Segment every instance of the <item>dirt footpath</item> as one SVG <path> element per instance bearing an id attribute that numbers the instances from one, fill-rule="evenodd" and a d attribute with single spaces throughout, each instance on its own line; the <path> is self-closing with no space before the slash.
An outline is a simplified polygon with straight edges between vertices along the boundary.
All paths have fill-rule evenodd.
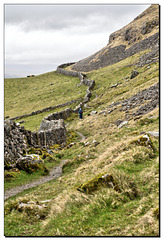
<path id="1" fill-rule="evenodd" d="M 25 190 L 35 187 L 38 185 L 39 185 L 52 180 L 56 178 L 57 178 L 62 175 L 62 168 L 64 164 L 65 164 L 67 160 L 63 160 L 59 166 L 53 168 L 48 176 L 43 177 L 40 179 L 34 182 L 27 184 L 14 188 L 10 189 L 5 191 L 4 196 L 4 200 L 6 200 L 10 197 L 22 192 Z"/>

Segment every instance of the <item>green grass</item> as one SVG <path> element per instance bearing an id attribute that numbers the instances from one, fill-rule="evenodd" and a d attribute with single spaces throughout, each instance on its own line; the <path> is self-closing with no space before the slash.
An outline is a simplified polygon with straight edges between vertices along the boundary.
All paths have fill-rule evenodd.
<path id="1" fill-rule="evenodd" d="M 156 227 L 158 219 L 152 226 L 142 220 L 143 216 L 158 206 L 158 191 L 159 183 L 155 176 L 158 175 L 158 164 L 157 159 L 158 155 L 158 142 L 156 141 L 155 145 L 157 149 L 156 155 L 151 150 L 145 147 L 138 146 L 134 148 L 130 146 L 126 152 L 123 151 L 124 147 L 118 148 L 115 153 L 119 156 L 125 153 L 123 161 L 120 165 L 118 160 L 112 168 L 113 171 L 116 176 L 123 191 L 119 193 L 111 189 L 105 188 L 88 195 L 83 193 L 79 193 L 75 188 L 79 183 L 83 183 L 83 179 L 75 174 L 76 170 L 84 163 L 78 164 L 75 163 L 71 165 L 71 171 L 64 169 L 64 173 L 62 177 L 54 180 L 13 197 L 7 201 L 6 209 L 12 202 L 22 198 L 36 201 L 37 200 L 54 199 L 48 205 L 45 219 L 39 219 L 29 213 L 23 212 L 19 213 L 16 209 L 5 216 L 5 235 L 8 236 L 90 236 L 127 236 L 157 236 L 158 234 Z M 140 193 L 137 197 L 130 199 L 130 183 L 135 183 Z M 79 154 L 79 148 L 72 149 L 64 150 L 66 158 L 69 153 L 72 156 Z M 60 205 L 62 201 L 64 202 L 59 213 L 55 209 L 56 204 Z M 85 172 L 88 179 L 90 178 L 88 168 Z M 146 174 L 150 172 L 152 173 L 148 176 Z M 135 161 L 141 158 L 140 162 Z M 20 221 L 24 222 L 23 227 Z M 95 174 L 93 168 L 91 172 Z M 146 229 L 143 233 L 144 225 Z M 152 214 L 154 222 L 155 217 Z M 103 171 L 101 167 L 100 171 Z M 129 190 L 129 196 L 127 193 Z"/>
<path id="2" fill-rule="evenodd" d="M 74 104 L 71 104 L 71 105 L 61 108 L 57 108 L 57 109 L 46 112 L 41 113 L 39 114 L 26 117 L 24 117 L 20 119 L 19 119 L 15 121 L 19 123 L 19 121 L 26 121 L 23 123 L 19 125 L 26 127 L 24 128 L 27 129 L 31 131 L 38 131 L 41 123 L 42 119 L 49 115 L 49 114 L 61 111 L 67 108 L 68 106 L 68 108 L 72 108 L 72 109 L 74 108 Z M 78 117 L 76 116 L 75 116 L 76 118 Z"/>
<path id="3" fill-rule="evenodd" d="M 14 179 L 6 180 L 4 182 L 4 188 L 5 190 L 9 189 L 26 184 L 30 183 L 39 179 L 44 176 L 45 176 L 45 174 L 43 170 L 39 170 L 35 172 L 31 173 L 31 174 L 21 170 L 19 173 L 17 173 L 15 178 Z M 55 166 L 59 165 L 60 161 L 59 159 L 55 158 L 53 162 L 49 162 L 45 160 L 45 166 L 50 170 Z"/>
<path id="4" fill-rule="evenodd" d="M 76 99 L 81 99 L 85 96 L 86 86 L 83 85 L 79 87 L 75 86 L 80 82 L 78 78 L 61 75 L 56 72 L 51 72 L 29 78 L 4 79 L 4 84 L 5 103 L 4 107 L 5 111 L 5 116 L 14 117 L 19 116 L 24 114 L 28 114 L 34 111 L 64 103 L 72 100 L 73 99 L 78 100 Z"/>
<path id="5" fill-rule="evenodd" d="M 135 65 L 130 67 L 125 67 L 130 64 L 137 62 L 140 56 L 145 53 L 149 51 L 150 50 L 147 50 L 140 53 L 134 55 L 113 65 L 108 66 L 101 69 L 99 69 L 88 74 L 88 77 L 93 80 L 95 80 L 96 84 L 94 91 L 99 97 L 100 95 L 100 99 L 96 99 L 94 102 L 95 107 L 101 105 L 104 107 L 110 104 L 114 101 L 115 102 L 120 101 L 124 98 L 125 99 L 130 97 L 142 90 L 146 88 L 150 85 L 157 83 L 159 80 L 159 65 L 160 64 L 156 63 L 151 64 L 149 69 L 148 70 L 146 66 L 142 67 L 135 67 Z M 139 74 L 136 78 L 132 79 L 130 79 L 131 73 L 135 68 L 139 73 Z M 119 85 L 115 88 L 109 88 L 113 85 L 117 83 L 119 83 Z M 124 78 L 129 77 L 126 79 Z"/>

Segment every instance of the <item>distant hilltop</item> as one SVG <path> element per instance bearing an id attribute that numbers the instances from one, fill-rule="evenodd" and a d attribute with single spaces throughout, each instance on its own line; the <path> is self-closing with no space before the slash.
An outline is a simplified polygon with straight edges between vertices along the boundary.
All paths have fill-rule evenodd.
<path id="1" fill-rule="evenodd" d="M 139 52 L 144 50 L 148 48 L 154 48 L 159 46 L 159 4 L 153 4 L 143 12 L 139 15 L 130 23 L 124 27 L 117 31 L 111 34 L 109 38 L 108 45 L 103 48 L 99 51 L 92 55 L 72 65 L 71 69 L 77 71 L 82 71 L 86 72 L 110 65 L 120 61 Z"/>

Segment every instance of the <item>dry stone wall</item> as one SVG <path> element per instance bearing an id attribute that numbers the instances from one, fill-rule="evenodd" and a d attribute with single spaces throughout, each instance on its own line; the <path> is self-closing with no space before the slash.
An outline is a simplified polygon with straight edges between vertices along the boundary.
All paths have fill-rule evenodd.
<path id="1" fill-rule="evenodd" d="M 27 130 L 25 130 L 23 126 L 20 126 L 13 121 L 11 120 L 5 120 L 4 123 L 4 164 L 5 168 L 12 168 L 18 159 L 21 158 L 28 148 L 32 147 L 37 148 L 41 148 L 51 146 L 55 144 L 61 144 L 66 142 L 66 130 L 63 119 L 61 119 L 57 121 L 53 121 L 49 122 L 49 121 L 42 123 L 42 127 L 40 128 L 38 132 L 34 132 Z"/>
<path id="2" fill-rule="evenodd" d="M 19 119 L 23 117 L 34 115 L 42 112 L 51 110 L 56 108 L 65 106 L 71 104 L 75 102 L 75 100 L 73 100 L 64 104 L 59 105 L 41 110 L 36 111 L 29 114 L 16 117 L 9 120 L 5 120 L 4 125 L 4 164 L 5 168 L 11 168 L 15 166 L 16 161 L 22 157 L 24 152 L 30 147 L 39 148 L 50 146 L 57 144 L 64 144 L 66 141 L 66 130 L 64 122 L 64 119 L 67 119 L 73 112 L 77 112 L 81 106 L 89 100 L 91 96 L 91 89 L 93 89 L 95 82 L 91 80 L 85 78 L 86 76 L 79 72 L 74 72 L 68 71 L 62 68 L 71 65 L 71 63 L 67 64 L 63 64 L 57 68 L 58 73 L 60 73 L 71 76 L 79 77 L 80 81 L 80 84 L 84 84 L 88 87 L 84 100 L 73 110 L 69 108 L 49 115 L 42 120 L 40 127 L 38 132 L 34 132 L 27 130 L 25 130 L 23 126 L 20 126 L 12 120 Z"/>
<path id="3" fill-rule="evenodd" d="M 64 64 L 63 64 L 57 67 L 57 72 L 61 74 L 68 75 L 66 76 L 78 77 L 80 80 L 80 84 L 85 84 L 83 85 L 89 86 L 89 90 L 93 89 L 94 85 L 95 85 L 95 81 L 93 80 L 86 79 L 86 75 L 84 73 L 73 71 L 69 71 L 64 69 L 63 67 L 65 67 L 75 64 L 73 63 L 66 63 Z"/>
<path id="4" fill-rule="evenodd" d="M 95 82 L 94 80 L 90 80 L 86 78 L 86 75 L 80 72 L 69 71 L 64 69 L 64 68 L 73 64 L 75 63 L 66 63 L 57 67 L 57 72 L 61 74 L 68 75 L 66 76 L 78 77 L 80 80 L 80 85 L 83 84 L 89 87 L 87 88 L 86 93 L 86 94 L 82 103 L 81 101 L 80 104 L 74 109 L 68 108 L 59 112 L 52 113 L 50 114 L 42 120 L 42 122 L 47 121 L 57 120 L 60 119 L 64 119 L 64 120 L 70 117 L 72 113 L 76 113 L 78 112 L 80 107 L 81 107 L 90 100 L 90 99 L 92 95 L 91 91 L 94 87 L 95 86 Z M 41 126 L 40 127 L 41 129 Z"/>
<path id="5" fill-rule="evenodd" d="M 77 102 L 77 100 L 71 100 L 71 101 L 61 104 L 54 106 L 50 106 L 52 107 L 45 108 L 41 110 L 33 111 L 32 113 L 28 114 L 26 114 L 19 116 L 11 118 L 9 119 L 12 120 L 17 120 L 22 118 L 27 117 L 34 115 L 40 114 L 41 113 L 46 112 L 59 108 L 67 106 L 72 104 L 73 103 Z"/>
<path id="6" fill-rule="evenodd" d="M 18 127 L 14 121 L 9 120 L 5 120 L 4 123 L 4 165 L 7 169 L 7 167 L 11 167 L 15 162 L 16 159 L 20 158 L 23 154 L 23 149 L 25 149 L 27 148 L 27 144 L 25 140 L 25 137 L 23 133 L 23 129 L 22 127 Z"/>
<path id="7" fill-rule="evenodd" d="M 152 52 L 142 56 L 137 64 L 140 66 L 142 66 L 152 61 L 158 61 L 158 56 L 159 48 L 158 46 L 159 36 L 160 35 L 156 34 L 136 44 L 130 48 L 126 50 L 126 46 L 122 45 L 111 49 L 108 46 L 108 57 L 107 54 L 100 59 L 100 62 L 92 62 L 92 64 L 88 64 L 88 62 L 81 61 L 81 65 L 76 65 L 73 63 L 68 63 L 60 65 L 57 69 L 57 72 L 66 75 L 74 77 L 78 77 L 80 80 L 80 84 L 84 84 L 88 87 L 83 101 L 74 109 L 68 108 L 62 111 L 51 114 L 42 120 L 40 127 L 38 132 L 34 132 L 27 130 L 25 130 L 23 126 L 18 126 L 14 121 L 10 120 L 5 120 L 4 125 L 4 164 L 5 168 L 12 168 L 17 160 L 21 158 L 24 152 L 27 148 L 32 147 L 45 147 L 50 146 L 56 144 L 61 144 L 66 142 L 66 129 L 64 124 L 64 120 L 71 116 L 72 113 L 78 112 L 80 107 L 81 107 L 90 100 L 92 94 L 91 91 L 95 85 L 95 81 L 87 79 L 85 74 L 80 72 L 72 71 L 68 71 L 64 68 L 73 64 L 73 68 L 78 71 L 88 71 L 109 65 L 119 61 L 145 49 L 154 47 Z M 122 104 L 122 107 L 121 111 L 125 111 L 127 117 L 128 110 L 139 106 L 137 110 L 133 112 L 134 116 L 142 115 L 150 111 L 159 105 L 159 83 L 147 89 L 142 91 L 133 97 L 123 101 L 121 103 L 119 102 L 109 107 L 113 107 L 119 104 Z M 56 108 L 61 105 L 56 106 L 36 111 L 28 115 L 37 114 L 44 111 L 48 111 Z M 74 102 L 75 100 L 69 102 L 64 104 L 64 106 L 68 105 Z M 142 101 L 149 101 L 144 105 L 142 105 Z M 22 117 L 21 115 L 14 120 Z M 110 113 L 112 111 L 115 109 L 111 109 Z M 93 57 L 97 56 L 95 54 Z"/>

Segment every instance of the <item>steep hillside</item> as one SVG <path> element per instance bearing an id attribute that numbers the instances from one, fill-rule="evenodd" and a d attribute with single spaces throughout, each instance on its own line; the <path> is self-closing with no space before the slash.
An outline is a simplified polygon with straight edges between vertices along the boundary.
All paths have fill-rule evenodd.
<path id="1" fill-rule="evenodd" d="M 50 175 L 45 176 L 45 172 L 41 169 L 32 173 L 17 169 L 9 169 L 5 171 L 5 204 L 4 208 L 5 214 L 5 236 L 60 236 L 64 237 L 79 236 L 103 236 L 107 237 L 116 236 L 148 236 L 156 237 L 160 236 L 159 211 L 159 133 L 159 56 L 158 25 L 150 28 L 150 32 L 142 34 L 142 41 L 136 40 L 132 42 L 135 31 L 140 32 L 145 21 L 159 19 L 158 12 L 158 5 L 153 5 L 133 21 L 133 22 L 110 36 L 109 46 L 87 59 L 73 65 L 63 64 L 59 73 L 55 73 L 59 79 L 63 77 L 68 79 L 71 87 L 75 83 L 75 88 L 80 88 L 83 109 L 83 119 L 79 120 L 78 112 L 72 111 L 70 115 L 64 119 L 67 131 L 67 139 L 66 144 L 59 144 L 29 149 L 27 152 L 39 155 Z M 56 113 L 52 110 L 48 113 L 42 113 L 22 118 L 27 123 L 26 127 L 31 131 L 34 125 L 38 130 L 41 118 L 54 120 L 61 112 Z M 90 71 L 84 76 L 84 80 L 95 80 L 95 85 L 91 91 L 89 102 L 83 102 L 83 97 L 88 90 L 76 77 L 71 77 L 73 74 L 72 69 L 79 69 L 84 72 Z M 110 59 L 103 53 L 107 49 L 122 48 L 125 41 L 124 55 L 122 59 L 109 64 Z M 125 31 L 132 26 L 130 33 L 133 37 L 129 40 L 123 40 Z M 126 55 L 126 50 L 136 49 L 131 55 Z M 145 49 L 139 46 L 144 46 L 144 41 L 148 42 Z M 98 61 L 105 66 L 99 68 Z M 149 41 L 150 37 L 156 41 Z M 66 70 L 71 68 L 71 73 Z M 65 96 L 67 101 L 69 94 Z M 72 107 L 78 107 L 76 103 Z M 62 74 L 69 74 L 69 77 Z"/>
<path id="2" fill-rule="evenodd" d="M 134 54 L 147 49 L 150 48 L 158 47 L 159 39 L 159 5 L 155 4 L 157 5 L 152 5 L 130 23 L 126 26 L 110 35 L 109 41 L 108 45 L 96 53 L 74 64 L 72 67 L 73 70 L 86 72 L 104 67 L 113 64 L 122 60 Z"/>

